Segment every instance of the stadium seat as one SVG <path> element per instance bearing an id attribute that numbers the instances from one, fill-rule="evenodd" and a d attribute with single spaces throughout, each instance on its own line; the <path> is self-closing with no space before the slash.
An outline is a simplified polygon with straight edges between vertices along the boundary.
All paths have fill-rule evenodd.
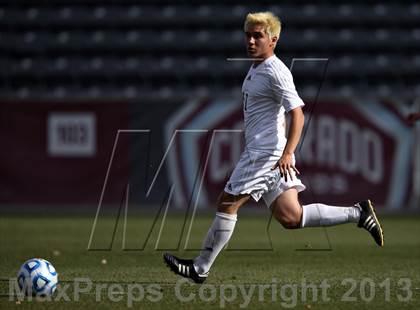
<path id="1" fill-rule="evenodd" d="M 178 99 L 190 89 L 197 88 L 197 93 L 207 94 L 211 83 L 228 93 L 236 83 L 240 83 L 250 64 L 245 61 L 228 61 L 227 58 L 246 57 L 242 28 L 244 16 L 251 11 L 268 9 L 279 15 L 283 23 L 283 30 L 277 49 L 279 55 L 289 66 L 293 58 L 328 58 L 328 76 L 336 80 L 329 84 L 347 94 L 364 85 L 369 77 L 373 77 L 385 86 L 394 84 L 397 73 L 404 82 L 400 87 L 410 93 L 419 68 L 418 61 L 420 34 L 418 23 L 420 16 L 420 4 L 414 2 L 408 3 L 365 1 L 322 1 L 315 3 L 305 0 L 298 1 L 286 0 L 281 3 L 270 0 L 263 0 L 252 6 L 238 0 L 227 2 L 219 0 L 210 2 L 202 0 L 192 1 L 184 0 L 175 4 L 162 0 L 121 1 L 77 0 L 71 1 L 45 0 L 36 3 L 26 0 L 4 0 L 0 5 L 0 63 L 2 67 L 1 79 L 6 93 L 21 97 L 34 93 L 49 96 L 51 89 L 54 96 L 73 96 L 72 89 L 78 94 L 86 92 L 89 97 L 101 96 L 108 88 L 112 94 L 128 98 L 139 96 L 138 87 L 142 88 L 143 99 L 153 96 L 144 96 L 144 92 L 154 87 L 144 85 L 149 78 L 159 91 L 152 91 L 156 95 L 167 96 L 171 94 Z M 319 80 L 321 72 L 320 67 L 309 62 L 295 67 L 294 71 L 306 93 L 310 93 L 313 82 Z M 386 93 L 386 87 L 381 87 L 381 93 Z M 81 87 L 81 82 L 92 87 Z M 51 85 L 46 88 L 38 85 Z"/>

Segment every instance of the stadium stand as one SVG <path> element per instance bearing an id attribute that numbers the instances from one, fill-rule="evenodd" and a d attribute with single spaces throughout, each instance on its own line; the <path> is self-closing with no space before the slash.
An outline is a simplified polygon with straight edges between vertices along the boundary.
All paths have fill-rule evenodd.
<path id="1" fill-rule="evenodd" d="M 250 62 L 228 62 L 227 57 L 246 57 L 241 29 L 245 14 L 250 11 L 270 10 L 278 14 L 283 22 L 283 32 L 276 52 L 287 64 L 291 64 L 293 58 L 329 58 L 322 94 L 379 96 L 396 94 L 409 98 L 420 96 L 418 77 L 420 66 L 420 4 L 415 1 L 320 1 L 315 5 L 310 1 L 270 1 L 259 1 L 257 5 L 249 5 L 242 1 L 180 1 L 146 0 L 136 1 L 96 0 L 82 1 L 54 0 L 33 2 L 28 0 L 0 1 L 0 99 L 33 98 L 45 100 L 63 98 L 78 100 L 87 98 L 140 100 L 145 101 L 166 100 L 177 104 L 194 95 L 205 95 L 212 92 L 228 93 L 239 88 Z M 309 96 L 315 92 L 324 72 L 317 65 L 303 62 L 294 68 L 294 76 L 300 91 Z"/>

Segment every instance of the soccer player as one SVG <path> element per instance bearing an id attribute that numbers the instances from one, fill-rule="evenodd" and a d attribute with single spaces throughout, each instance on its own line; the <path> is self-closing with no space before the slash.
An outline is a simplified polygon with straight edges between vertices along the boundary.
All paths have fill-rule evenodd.
<path id="1" fill-rule="evenodd" d="M 261 12 L 247 14 L 244 27 L 248 55 L 254 60 L 242 86 L 246 146 L 219 199 L 215 218 L 205 238 L 201 252 L 195 259 L 180 259 L 168 253 L 164 253 L 164 260 L 173 272 L 181 276 L 192 279 L 195 283 L 203 283 L 208 276 L 210 269 L 216 258 L 231 237 L 236 223 L 238 209 L 251 199 L 257 201 L 262 197 L 276 219 L 287 229 L 295 229 L 309 227 L 328 226 L 352 222 L 367 230 L 379 246 L 383 246 L 384 242 L 382 229 L 374 210 L 372 203 L 368 200 L 359 202 L 352 206 L 341 207 L 315 203 L 307 205 L 300 205 L 297 194 L 306 188 L 298 177 L 299 172 L 295 165 L 294 151 L 299 142 L 304 124 L 303 102 L 297 93 L 291 73 L 284 63 L 273 53 L 280 34 L 281 24 L 278 18 L 270 12 Z M 285 113 L 290 114 L 290 126 L 286 139 L 285 122 Z"/>

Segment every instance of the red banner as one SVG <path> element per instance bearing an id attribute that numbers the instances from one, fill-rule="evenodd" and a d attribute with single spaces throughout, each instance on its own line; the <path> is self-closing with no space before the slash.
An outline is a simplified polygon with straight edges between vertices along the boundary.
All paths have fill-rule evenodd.
<path id="1" fill-rule="evenodd" d="M 117 130 L 128 126 L 128 120 L 127 105 L 123 103 L 64 103 L 13 102 L 0 104 L 0 140 L 2 144 L 0 155 L 0 202 L 19 203 L 97 203 L 101 192 Z M 114 176 L 116 180 L 120 180 L 125 184 L 128 174 L 128 159 L 120 156 L 118 175 Z M 119 201 L 121 197 L 120 187 L 108 188 L 108 197 L 112 200 Z M 128 144 L 118 146 L 126 149 L 123 153 L 128 154 Z"/>

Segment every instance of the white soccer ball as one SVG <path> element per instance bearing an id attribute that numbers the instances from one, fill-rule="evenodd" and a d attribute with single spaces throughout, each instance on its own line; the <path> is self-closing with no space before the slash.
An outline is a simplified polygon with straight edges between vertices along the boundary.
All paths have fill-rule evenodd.
<path id="1" fill-rule="evenodd" d="M 25 262 L 21 267 L 18 273 L 17 281 L 20 288 L 23 293 L 27 295 L 50 296 L 53 294 L 56 288 L 58 281 L 57 273 L 53 265 L 48 261 L 44 259 L 38 258 L 33 258 Z"/>

